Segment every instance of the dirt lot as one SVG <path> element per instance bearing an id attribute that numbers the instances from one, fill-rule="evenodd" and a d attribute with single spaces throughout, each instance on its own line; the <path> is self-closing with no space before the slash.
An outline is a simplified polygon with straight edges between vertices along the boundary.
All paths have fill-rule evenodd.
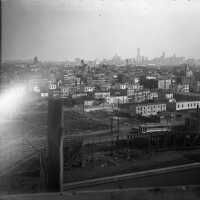
<path id="1" fill-rule="evenodd" d="M 177 151 L 179 152 L 172 151 L 164 152 L 146 153 L 140 150 L 136 150 L 131 152 L 131 158 L 126 156 L 122 155 L 124 153 L 105 154 L 102 156 L 103 153 L 98 155 L 98 154 L 94 155 L 94 161 L 89 162 L 85 167 L 81 168 L 74 168 L 69 171 L 66 171 L 65 176 L 65 182 L 69 182 L 87 179 L 114 175 L 119 174 L 127 173 L 150 169 L 170 166 L 175 165 L 184 164 L 194 162 L 200 162 L 200 150 L 186 151 Z"/>
<path id="2" fill-rule="evenodd" d="M 119 150 L 112 153 L 108 152 L 99 152 L 93 155 L 89 162 L 88 161 L 84 167 L 73 167 L 72 169 L 65 172 L 65 182 L 69 182 L 83 180 L 93 178 L 108 176 L 149 169 L 169 166 L 200 161 L 200 150 L 182 151 L 173 151 L 163 152 L 147 153 L 141 150 L 131 150 L 128 157 L 127 149 Z M 33 162 L 27 164 L 19 169 L 14 170 L 11 174 L 0 178 L 0 192 L 8 193 L 11 192 L 34 192 L 43 191 L 43 186 L 41 187 L 38 159 L 34 159 Z M 8 138 L 9 141 L 21 137 L 28 133 L 33 136 L 44 136 L 47 132 L 47 113 L 43 112 L 40 113 L 32 111 L 22 115 L 17 119 L 0 126 L 0 130 L 3 135 Z M 103 112 L 98 112 L 82 114 L 75 112 L 68 112 L 65 117 L 65 125 L 70 127 L 68 130 L 72 133 L 76 133 L 89 130 L 100 130 L 109 128 L 110 122 L 110 114 Z M 127 123 L 125 119 L 120 121 L 126 123 Z M 26 171 L 30 173 L 22 173 Z"/>
<path id="3" fill-rule="evenodd" d="M 80 113 L 71 111 L 67 111 L 69 112 L 66 112 L 64 117 L 65 121 L 64 123 L 66 127 L 70 134 L 77 133 L 79 133 L 83 131 L 94 130 L 101 130 L 108 129 L 109 127 L 109 123 L 108 125 L 109 120 L 107 121 L 104 117 L 104 116 L 98 118 L 94 116 L 90 113 L 91 114 L 85 113 Z"/>
<path id="4" fill-rule="evenodd" d="M 77 181 L 95 178 L 127 173 L 139 171 L 176 165 L 189 163 L 196 162 L 200 162 L 200 150 L 182 151 L 177 152 L 173 151 L 163 152 L 157 152 L 152 154 L 148 153 L 138 150 L 132 150 L 130 158 L 124 155 L 126 151 L 119 151 L 112 154 L 105 152 L 99 152 L 93 155 L 93 162 L 92 160 L 85 165 L 85 167 L 73 167 L 71 170 L 65 171 L 64 178 L 66 183 L 69 182 Z M 44 179 L 40 179 L 39 162 L 38 158 L 15 170 L 7 176 L 0 177 L 0 193 L 9 193 L 40 192 L 45 191 Z"/>

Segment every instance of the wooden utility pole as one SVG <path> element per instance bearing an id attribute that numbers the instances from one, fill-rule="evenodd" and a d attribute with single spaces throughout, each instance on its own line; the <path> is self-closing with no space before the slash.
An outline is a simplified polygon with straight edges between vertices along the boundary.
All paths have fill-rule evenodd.
<path id="1" fill-rule="evenodd" d="M 57 192 L 62 191 L 63 177 L 63 123 L 62 104 L 60 100 L 50 97 L 48 103 L 48 152 L 47 173 L 47 187 L 49 192 Z"/>

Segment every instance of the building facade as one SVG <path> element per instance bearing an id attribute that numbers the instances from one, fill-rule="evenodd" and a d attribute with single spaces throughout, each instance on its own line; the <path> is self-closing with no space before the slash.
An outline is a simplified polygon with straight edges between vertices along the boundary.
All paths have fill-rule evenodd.
<path id="1" fill-rule="evenodd" d="M 167 106 L 167 110 L 170 111 L 176 111 L 189 110 L 196 109 L 200 108 L 200 101 L 180 101 L 182 102 L 178 102 L 168 103 Z"/>
<path id="2" fill-rule="evenodd" d="M 156 115 L 160 112 L 162 112 L 166 111 L 166 105 L 165 103 L 161 103 L 145 104 L 141 103 L 141 104 L 128 103 L 123 105 L 123 104 L 119 106 L 119 111 L 122 113 L 130 114 L 132 116 L 136 116 L 138 115 L 148 117 L 148 116 L 152 116 Z"/>

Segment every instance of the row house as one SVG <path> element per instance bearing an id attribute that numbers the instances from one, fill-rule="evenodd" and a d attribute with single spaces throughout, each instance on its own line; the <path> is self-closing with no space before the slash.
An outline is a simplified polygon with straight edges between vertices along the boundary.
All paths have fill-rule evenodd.
<path id="1" fill-rule="evenodd" d="M 126 84 L 121 84 L 119 85 L 119 89 L 124 90 L 128 88 L 128 84 L 124 83 Z"/>
<path id="2" fill-rule="evenodd" d="M 130 96 L 133 102 L 137 102 L 137 103 L 146 101 L 158 99 L 158 93 L 154 91 L 155 92 L 151 92 L 150 90 L 144 90 L 140 91 L 136 91 L 133 93 L 131 93 L 131 96 L 129 92 L 127 92 L 128 94 L 128 96 Z"/>
<path id="3" fill-rule="evenodd" d="M 159 103 L 155 104 L 148 104 L 144 105 L 146 104 L 138 105 L 136 108 L 136 114 L 140 115 L 145 116 L 157 115 L 158 113 L 166 111 L 166 104 L 162 103 Z"/>
<path id="4" fill-rule="evenodd" d="M 138 104 L 134 103 L 129 103 L 127 104 L 120 104 L 119 107 L 119 111 L 122 113 L 129 114 L 131 116 L 136 116 L 138 115 L 147 117 L 156 115 L 161 112 L 165 112 L 166 110 L 166 104 L 164 103 L 142 103 Z"/>
<path id="5" fill-rule="evenodd" d="M 106 100 L 108 104 L 114 104 L 114 105 L 127 103 L 129 100 L 127 96 L 109 96 L 111 97 L 107 97 Z"/>
<path id="6" fill-rule="evenodd" d="M 136 93 L 135 92 L 143 90 L 143 86 L 139 84 L 130 84 L 132 85 L 128 85 L 127 92 L 127 96 L 132 96 Z"/>
<path id="7" fill-rule="evenodd" d="M 110 92 L 95 92 L 94 95 L 95 99 L 105 99 L 109 97 L 110 97 Z"/>
<path id="8" fill-rule="evenodd" d="M 141 85 L 138 83 L 136 84 L 128 84 L 127 90 L 128 89 L 129 90 L 138 91 L 143 89 L 143 85 Z"/>
<path id="9" fill-rule="evenodd" d="M 128 83 L 125 83 L 121 84 L 117 84 L 115 85 L 116 89 L 124 90 L 128 89 L 129 90 L 133 90 L 136 91 L 134 90 L 138 91 L 143 89 L 143 86 L 138 83 L 132 84 Z"/>
<path id="10" fill-rule="evenodd" d="M 200 107 L 200 101 L 182 101 L 178 102 L 171 102 L 167 104 L 167 110 L 170 111 L 175 111 L 190 110 L 199 109 Z"/>
<path id="11" fill-rule="evenodd" d="M 72 98 L 76 98 L 85 97 L 87 96 L 87 93 L 75 93 L 77 94 L 72 94 Z"/>
<path id="12" fill-rule="evenodd" d="M 49 89 L 51 90 L 55 90 L 57 88 L 57 84 L 55 83 L 49 83 Z"/>

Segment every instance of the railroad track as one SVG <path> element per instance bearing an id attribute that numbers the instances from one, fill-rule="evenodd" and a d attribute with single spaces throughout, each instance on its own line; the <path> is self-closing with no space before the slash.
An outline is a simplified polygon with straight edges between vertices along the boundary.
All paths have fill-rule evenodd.
<path id="1" fill-rule="evenodd" d="M 1 162 L 0 169 L 0 176 L 5 175 L 5 174 L 10 172 L 21 165 L 22 165 L 34 157 L 38 155 L 39 155 L 40 150 L 46 147 L 45 140 L 45 138 L 44 137 L 40 138 L 36 138 L 29 143 L 23 139 L 19 140 L 17 141 L 19 142 L 11 143 L 5 148 L 0 152 L 0 164 Z"/>
<path id="2" fill-rule="evenodd" d="M 65 183 L 63 186 L 64 191 L 79 191 L 83 190 L 87 191 L 107 189 L 116 189 L 136 187 L 141 187 L 139 188 L 146 187 L 170 186 L 185 185 L 200 185 L 199 176 L 200 162 L 195 162 L 186 164 L 167 167 L 142 171 L 135 172 L 117 175 L 99 178 L 91 179 L 69 183 Z"/>
<path id="3" fill-rule="evenodd" d="M 11 170 L 7 170 L 9 169 L 13 169 L 20 165 L 21 164 L 23 164 L 34 157 L 34 155 L 39 155 L 40 150 L 47 147 L 46 137 L 31 137 L 27 138 L 21 138 L 16 140 L 10 141 L 7 144 L 0 147 L 0 163 L 4 163 L 0 165 L 0 176 L 5 173 Z M 128 128 L 124 129 L 120 129 L 123 130 L 123 135 L 121 132 L 118 138 L 118 135 L 117 130 L 113 130 L 113 134 L 111 134 L 110 130 L 105 130 L 87 133 L 76 134 L 70 135 L 65 135 L 64 140 L 64 147 L 71 145 L 75 142 L 76 143 L 77 141 L 82 143 L 82 145 L 98 143 L 102 143 L 106 142 L 115 141 L 119 139 L 125 140 L 129 138 L 127 133 L 129 132 Z M 197 146 L 180 147 L 176 148 L 160 148 L 156 150 L 158 151 L 182 150 L 191 150 L 200 149 L 200 145 L 195 145 Z"/>

